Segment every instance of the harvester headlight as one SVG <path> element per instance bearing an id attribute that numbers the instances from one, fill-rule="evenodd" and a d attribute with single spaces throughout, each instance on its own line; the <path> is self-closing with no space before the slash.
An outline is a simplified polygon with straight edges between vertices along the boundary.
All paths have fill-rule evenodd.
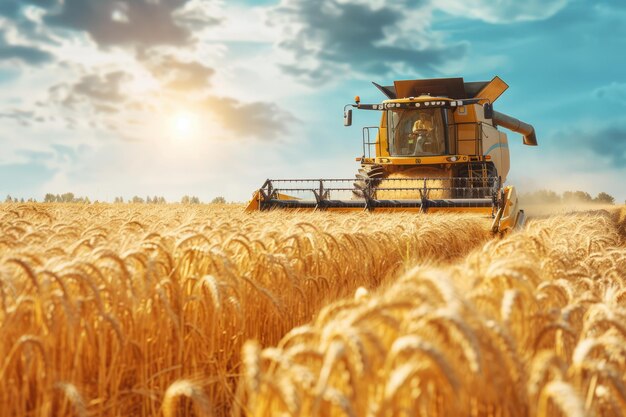
<path id="1" fill-rule="evenodd" d="M 419 103 L 415 103 L 416 108 L 417 107 L 420 107 L 421 104 Z"/>
<path id="2" fill-rule="evenodd" d="M 450 162 L 455 162 L 459 159 L 456 155 L 451 157 L 445 158 Z"/>

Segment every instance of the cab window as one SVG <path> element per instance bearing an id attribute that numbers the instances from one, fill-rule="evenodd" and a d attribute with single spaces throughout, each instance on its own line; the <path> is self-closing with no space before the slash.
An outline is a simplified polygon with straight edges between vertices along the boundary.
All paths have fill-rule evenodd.
<path id="1" fill-rule="evenodd" d="M 443 127 L 442 113 L 440 109 L 401 110 L 397 110 L 388 110 L 387 118 L 388 124 L 388 138 L 390 146 L 390 152 L 391 156 L 417 156 L 440 155 L 444 154 L 446 150 L 445 145 L 445 133 Z"/>

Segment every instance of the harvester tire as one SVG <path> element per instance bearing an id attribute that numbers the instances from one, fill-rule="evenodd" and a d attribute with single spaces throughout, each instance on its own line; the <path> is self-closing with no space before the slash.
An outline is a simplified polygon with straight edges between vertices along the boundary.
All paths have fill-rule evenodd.
<path id="1" fill-rule="evenodd" d="M 354 188 L 353 192 L 353 198 L 357 199 L 361 199 L 365 197 L 364 191 L 367 187 L 368 180 L 371 180 L 370 183 L 371 186 L 376 187 L 385 176 L 385 171 L 383 167 L 379 165 L 367 165 L 360 167 L 356 175 L 356 179 L 353 184 Z"/>

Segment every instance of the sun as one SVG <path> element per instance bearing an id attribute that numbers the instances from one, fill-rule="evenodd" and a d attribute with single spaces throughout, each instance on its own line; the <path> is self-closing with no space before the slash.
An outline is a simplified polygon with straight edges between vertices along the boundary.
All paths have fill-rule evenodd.
<path id="1" fill-rule="evenodd" d="M 193 113 L 185 111 L 182 111 L 175 114 L 172 118 L 171 122 L 171 126 L 173 133 L 176 138 L 189 138 L 194 135 L 197 129 L 197 116 Z"/>

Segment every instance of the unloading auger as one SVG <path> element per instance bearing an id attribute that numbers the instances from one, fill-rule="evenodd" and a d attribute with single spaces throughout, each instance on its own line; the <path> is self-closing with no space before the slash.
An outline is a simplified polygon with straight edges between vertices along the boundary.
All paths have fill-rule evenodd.
<path id="1" fill-rule="evenodd" d="M 383 211 L 412 211 L 424 213 L 447 211 L 479 213 L 493 218 L 491 231 L 503 233 L 522 226 L 525 221 L 524 211 L 519 208 L 515 187 L 504 185 L 510 166 L 507 135 L 496 128 L 500 126 L 522 134 L 524 145 L 537 146 L 537 140 L 533 126 L 494 110 L 492 105 L 508 87 L 498 76 L 487 82 L 466 82 L 460 78 L 395 81 L 393 87 L 374 84 L 388 99 L 376 104 L 362 104 L 357 96 L 354 103 L 344 106 L 344 126 L 352 125 L 352 108 L 382 112 L 379 127 L 363 127 L 363 155 L 355 159 L 361 164 L 355 179 L 268 179 L 254 194 L 246 209 L 248 211 L 278 209 L 350 211 L 354 210 Z"/>

